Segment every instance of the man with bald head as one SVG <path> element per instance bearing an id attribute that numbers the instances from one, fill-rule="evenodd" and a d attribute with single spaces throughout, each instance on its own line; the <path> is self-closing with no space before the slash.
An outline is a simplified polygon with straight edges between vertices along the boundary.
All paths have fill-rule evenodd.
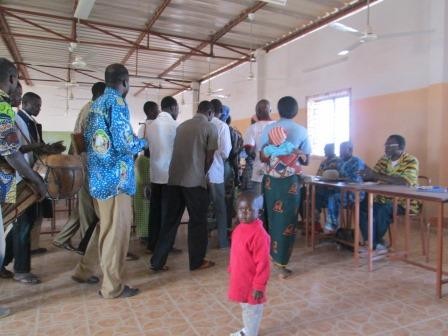
<path id="1" fill-rule="evenodd" d="M 256 104 L 256 113 L 257 121 L 248 128 L 244 136 L 244 146 L 248 156 L 254 159 L 252 173 L 251 177 L 252 189 L 257 195 L 261 195 L 261 184 L 263 177 L 263 164 L 260 160 L 261 140 L 261 135 L 265 127 L 273 122 L 270 117 L 271 108 L 270 101 L 263 99 Z"/>

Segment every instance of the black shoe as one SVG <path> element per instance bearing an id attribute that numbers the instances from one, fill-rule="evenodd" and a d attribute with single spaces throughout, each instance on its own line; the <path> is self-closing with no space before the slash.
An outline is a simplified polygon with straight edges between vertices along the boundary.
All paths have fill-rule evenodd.
<path id="1" fill-rule="evenodd" d="M 53 240 L 53 245 L 56 247 L 65 249 L 71 252 L 76 251 L 76 250 L 69 242 L 63 243 L 62 244 L 58 242 L 54 241 Z"/>
<path id="2" fill-rule="evenodd" d="M 0 278 L 3 279 L 9 279 L 13 278 L 14 274 L 14 273 L 8 270 L 4 267 L 0 267 Z"/>
<path id="3" fill-rule="evenodd" d="M 38 249 L 31 250 L 30 253 L 32 255 L 37 255 L 45 253 L 48 251 L 46 248 L 36 248 Z"/>
<path id="4" fill-rule="evenodd" d="M 71 276 L 72 280 L 79 283 L 96 284 L 99 282 L 99 278 L 96 276 L 91 276 L 85 280 L 82 279 L 75 276 Z"/>
<path id="5" fill-rule="evenodd" d="M 157 273 L 155 272 L 161 272 L 168 271 L 169 269 L 169 267 L 165 265 L 160 268 L 156 268 L 156 267 L 151 265 L 150 268 L 149 266 L 150 271 Z"/>
<path id="6" fill-rule="evenodd" d="M 121 294 L 117 297 L 115 298 L 126 298 L 135 296 L 139 293 L 139 289 L 137 288 L 132 288 L 126 285 L 125 285 L 123 290 Z M 100 290 L 98 293 L 101 297 L 103 297 L 103 296 Z"/>
<path id="7" fill-rule="evenodd" d="M 139 293 L 139 289 L 137 288 L 132 288 L 126 285 L 125 285 L 122 293 L 120 294 L 119 298 L 125 298 L 135 296 Z"/>
<path id="8" fill-rule="evenodd" d="M 6 317 L 10 314 L 10 310 L 9 309 L 4 307 L 0 307 L 0 319 Z"/>

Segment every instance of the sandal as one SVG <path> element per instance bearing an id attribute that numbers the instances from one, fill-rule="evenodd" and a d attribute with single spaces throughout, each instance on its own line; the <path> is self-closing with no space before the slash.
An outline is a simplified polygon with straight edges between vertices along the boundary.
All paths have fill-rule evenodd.
<path id="1" fill-rule="evenodd" d="M 201 270 L 209 268 L 215 266 L 215 263 L 213 261 L 207 260 L 204 259 L 201 265 L 198 267 L 192 270 Z"/>
<path id="2" fill-rule="evenodd" d="M 37 276 L 32 273 L 15 273 L 13 279 L 18 282 L 25 284 L 30 284 L 32 285 L 41 283 L 41 281 Z"/>
<path id="3" fill-rule="evenodd" d="M 280 271 L 280 276 L 279 274 L 280 279 L 285 279 L 292 275 L 293 271 L 287 268 L 282 268 Z"/>
<path id="4" fill-rule="evenodd" d="M 136 255 L 130 252 L 128 252 L 126 256 L 126 261 L 134 261 L 139 259 L 140 258 Z"/>

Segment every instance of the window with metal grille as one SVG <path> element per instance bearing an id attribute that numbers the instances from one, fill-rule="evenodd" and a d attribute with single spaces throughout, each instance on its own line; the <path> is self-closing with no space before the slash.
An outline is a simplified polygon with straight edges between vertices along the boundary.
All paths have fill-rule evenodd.
<path id="1" fill-rule="evenodd" d="M 351 94 L 350 90 L 342 90 L 335 92 L 313 96 L 307 98 L 307 126 L 312 149 L 312 155 L 324 156 L 324 146 L 329 143 L 334 143 L 335 147 L 335 153 L 339 155 L 339 144 L 350 139 L 350 98 Z"/>

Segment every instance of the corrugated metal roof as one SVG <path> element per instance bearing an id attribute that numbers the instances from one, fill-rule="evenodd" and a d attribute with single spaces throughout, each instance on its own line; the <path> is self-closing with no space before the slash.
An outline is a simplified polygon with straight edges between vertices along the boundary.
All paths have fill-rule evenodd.
<path id="1" fill-rule="evenodd" d="M 88 19 L 79 21 L 73 18 L 76 0 L 3 0 L 0 6 L 0 13 L 5 19 L 24 63 L 28 65 L 29 77 L 35 81 L 41 80 L 57 86 L 57 80 L 61 79 L 75 81 L 92 83 L 103 77 L 104 69 L 110 63 L 125 62 L 132 76 L 131 84 L 139 87 L 152 86 L 172 87 L 172 91 L 163 94 L 173 94 L 185 85 L 184 80 L 197 81 L 236 61 L 242 62 L 249 60 L 249 55 L 254 49 L 264 47 L 268 49 L 295 35 L 310 24 L 330 15 L 337 15 L 340 10 L 345 11 L 365 4 L 367 0 L 289 0 L 285 7 L 252 0 L 115 0 L 97 0 Z M 3 26 L 1 30 L 0 52 L 13 60 L 15 55 L 10 55 L 4 40 L 10 37 Z M 77 56 L 88 64 L 84 71 L 68 70 Z M 179 80 L 178 85 L 157 78 L 163 74 L 164 78 Z M 70 42 L 77 42 L 77 49 L 71 53 L 69 49 Z M 254 12 L 253 21 L 248 18 L 248 12 Z M 148 22 L 153 22 L 148 35 L 147 28 Z M 210 40 L 218 37 L 211 48 Z M 153 17 L 157 13 L 161 15 Z"/>

